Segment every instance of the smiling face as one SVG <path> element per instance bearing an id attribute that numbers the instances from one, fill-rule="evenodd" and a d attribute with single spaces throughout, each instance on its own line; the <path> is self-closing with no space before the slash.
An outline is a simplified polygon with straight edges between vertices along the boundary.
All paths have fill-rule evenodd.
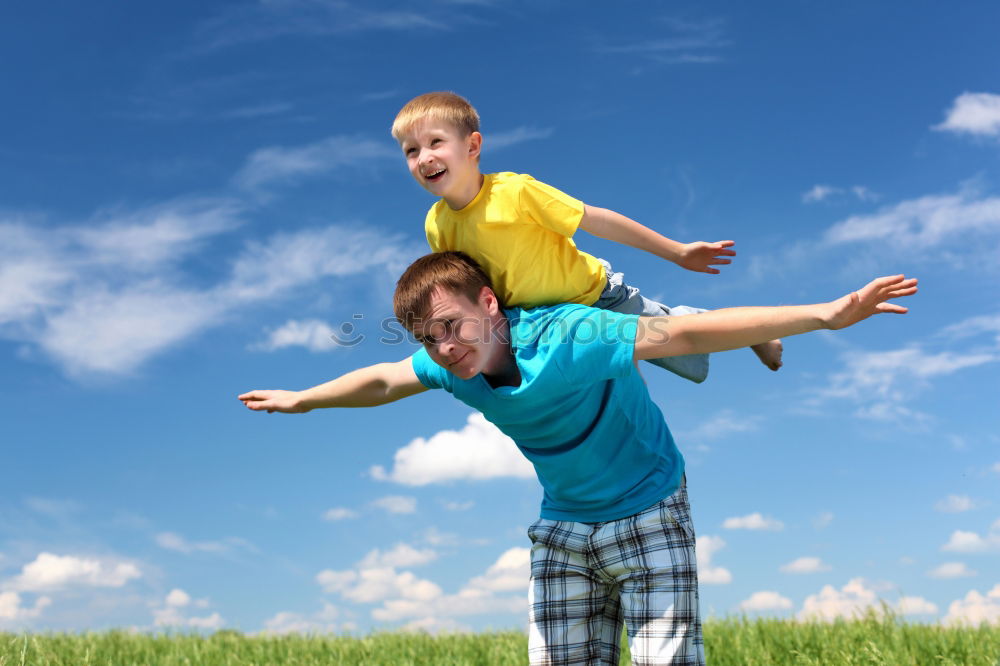
<path id="1" fill-rule="evenodd" d="M 400 136 L 400 142 L 410 173 L 420 185 L 436 196 L 442 197 L 450 207 L 457 210 L 463 208 L 476 197 L 481 187 L 483 178 L 478 166 L 478 157 L 481 150 L 482 138 L 479 132 L 472 132 L 465 136 L 455 127 L 445 121 L 428 118 L 416 123 Z"/>
<path id="2" fill-rule="evenodd" d="M 427 312 L 423 318 L 413 323 L 412 333 L 424 346 L 433 361 L 461 379 L 470 379 L 481 373 L 493 376 L 502 375 L 510 370 L 514 362 L 504 330 L 505 318 L 493 293 L 487 286 L 482 288 L 477 302 L 473 303 L 467 296 L 439 287 L 432 293 Z"/>

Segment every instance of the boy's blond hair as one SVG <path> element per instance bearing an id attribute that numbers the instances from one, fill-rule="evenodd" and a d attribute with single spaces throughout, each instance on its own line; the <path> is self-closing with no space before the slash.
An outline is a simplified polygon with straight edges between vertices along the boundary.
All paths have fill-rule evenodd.
<path id="1" fill-rule="evenodd" d="M 418 122 L 428 118 L 447 122 L 460 131 L 463 137 L 479 130 L 479 115 L 473 106 L 464 98 L 452 92 L 429 92 L 421 95 L 409 101 L 398 113 L 393 123 L 391 133 L 397 141 Z"/>

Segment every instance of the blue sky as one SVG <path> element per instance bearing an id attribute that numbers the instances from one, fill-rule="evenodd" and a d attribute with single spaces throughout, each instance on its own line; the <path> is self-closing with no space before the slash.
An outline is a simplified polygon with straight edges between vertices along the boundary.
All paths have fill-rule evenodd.
<path id="1" fill-rule="evenodd" d="M 616 209 L 680 241 L 735 239 L 738 257 L 720 276 L 698 274 L 580 233 L 579 246 L 607 259 L 652 297 L 708 308 L 831 300 L 879 275 L 904 272 L 922 279 L 908 316 L 881 316 L 849 331 L 788 339 L 784 369 L 770 374 L 745 350 L 715 355 L 709 381 L 696 386 L 650 367 L 644 375 L 686 458 L 699 551 L 703 613 L 834 617 L 885 600 L 913 622 L 1000 621 L 1000 440 L 998 424 L 1000 177 L 1000 90 L 997 4 L 881 3 L 617 3 L 440 1 L 422 4 L 275 0 L 255 3 L 7 3 L 0 11 L 0 59 L 7 102 L 0 109 L 0 367 L 5 384 L 0 505 L 0 629 L 143 628 L 369 631 L 374 628 L 473 629 L 523 627 L 526 621 L 527 527 L 537 515 L 541 489 L 508 441 L 449 395 L 437 391 L 382 408 L 287 416 L 249 413 L 235 396 L 252 388 L 305 388 L 362 365 L 406 357 L 415 347 L 384 331 L 395 277 L 425 249 L 421 220 L 433 200 L 411 180 L 387 129 L 400 105 L 421 92 L 450 88 L 470 98 L 483 117 L 484 170 L 527 172 L 591 204 Z M 359 345 L 331 344 L 346 322 Z"/>

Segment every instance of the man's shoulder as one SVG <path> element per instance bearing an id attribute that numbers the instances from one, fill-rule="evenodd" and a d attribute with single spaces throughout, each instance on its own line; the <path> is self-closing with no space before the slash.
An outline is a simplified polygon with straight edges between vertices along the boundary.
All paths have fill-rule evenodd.
<path id="1" fill-rule="evenodd" d="M 597 334 L 601 331 L 631 322 L 636 317 L 579 304 L 565 303 L 549 306 L 542 306 L 530 309 L 514 308 L 506 311 L 511 327 L 512 336 L 521 345 L 536 345 L 555 342 L 571 342 L 575 344 L 587 344 L 607 337 Z"/>

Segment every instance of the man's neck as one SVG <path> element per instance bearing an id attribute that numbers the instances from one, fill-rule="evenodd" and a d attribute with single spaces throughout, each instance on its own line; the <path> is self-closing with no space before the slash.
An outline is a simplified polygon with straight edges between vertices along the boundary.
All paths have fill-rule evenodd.
<path id="1" fill-rule="evenodd" d="M 482 373 L 487 382 L 491 387 L 496 388 L 503 386 L 511 386 L 516 387 L 520 386 L 522 379 L 511 344 L 509 322 L 504 315 L 502 322 L 491 328 L 490 334 L 497 336 L 498 344 L 502 344 L 502 349 L 498 349 L 498 362 L 496 367 Z"/>

